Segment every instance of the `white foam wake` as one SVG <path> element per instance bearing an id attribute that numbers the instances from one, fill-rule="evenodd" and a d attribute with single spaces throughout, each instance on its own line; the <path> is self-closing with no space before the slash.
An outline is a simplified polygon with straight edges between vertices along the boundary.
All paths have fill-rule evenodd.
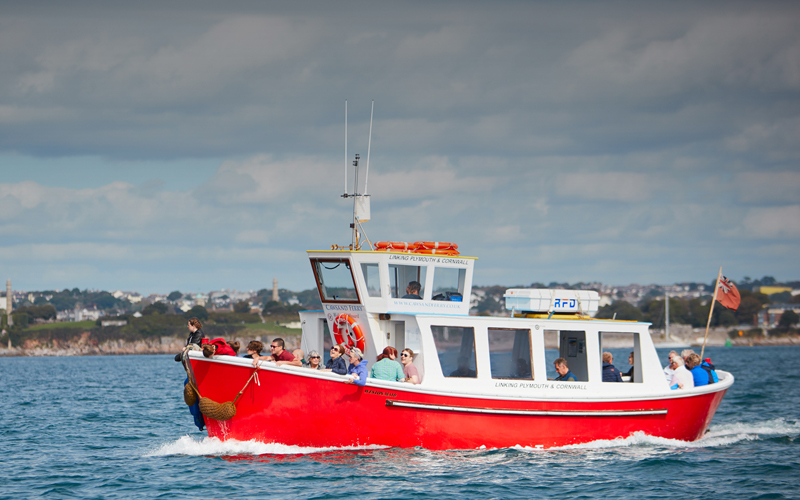
<path id="1" fill-rule="evenodd" d="M 386 446 L 357 446 L 333 448 L 329 447 L 306 447 L 285 445 L 276 443 L 263 443 L 255 441 L 240 441 L 233 439 L 223 441 L 215 437 L 206 437 L 200 440 L 196 440 L 187 435 L 173 442 L 166 443 L 144 455 L 149 457 L 181 455 L 196 456 L 235 456 L 250 455 L 254 456 L 270 454 L 277 455 L 288 455 L 307 454 L 338 450 L 361 450 L 384 449 Z"/>
<path id="2" fill-rule="evenodd" d="M 800 435 L 800 421 L 786 421 L 783 417 L 769 421 L 748 423 L 734 423 L 711 426 L 709 430 L 703 437 L 696 441 L 684 441 L 651 436 L 641 432 L 637 432 L 627 437 L 610 440 L 598 440 L 587 443 L 550 448 L 549 450 L 598 450 L 616 448 L 636 447 L 663 448 L 673 449 L 680 448 L 710 448 L 730 445 L 738 442 L 756 440 L 765 437 L 783 436 L 794 437 Z M 540 449 L 515 445 L 514 449 L 530 451 L 532 450 L 541 451 Z"/>

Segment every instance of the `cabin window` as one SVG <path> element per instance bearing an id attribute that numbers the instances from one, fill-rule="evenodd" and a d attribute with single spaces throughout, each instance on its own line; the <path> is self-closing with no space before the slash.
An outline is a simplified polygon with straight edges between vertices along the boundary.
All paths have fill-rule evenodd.
<path id="1" fill-rule="evenodd" d="M 446 377 L 477 378 L 474 332 L 473 327 L 433 326 L 431 328 L 443 374 Z"/>
<path id="2" fill-rule="evenodd" d="M 355 286 L 349 260 L 345 259 L 314 259 L 312 264 L 317 282 L 318 289 L 322 302 L 360 303 Z"/>
<path id="3" fill-rule="evenodd" d="M 416 297 L 409 297 L 407 290 L 411 282 L 416 282 L 420 284 L 420 290 L 418 294 L 420 298 L 424 298 L 424 289 L 426 273 L 426 267 L 419 266 L 399 265 L 389 265 L 390 286 L 391 290 L 391 297 L 396 298 L 407 298 L 416 299 Z"/>
<path id="4" fill-rule="evenodd" d="M 569 370 L 578 382 L 585 382 L 589 380 L 588 373 L 588 355 L 586 347 L 586 333 L 582 331 L 567 331 L 545 330 L 543 335 L 544 341 L 547 377 L 550 380 L 555 380 L 560 375 L 556 372 L 554 362 L 559 358 L 563 358 L 566 362 Z"/>
<path id="5" fill-rule="evenodd" d="M 434 274 L 432 298 L 434 300 L 462 301 L 466 273 L 466 269 L 450 268 L 439 267 L 435 269 Z"/>
<path id="6" fill-rule="evenodd" d="M 367 291 L 369 297 L 381 297 L 381 292 L 379 270 L 378 264 L 370 263 L 362 263 L 361 265 Z"/>
<path id="7" fill-rule="evenodd" d="M 603 355 L 608 352 L 612 358 L 611 364 L 615 370 L 619 371 L 623 382 L 642 383 L 642 368 L 641 364 L 639 334 L 628 332 L 600 332 L 600 366 L 603 367 L 604 363 Z M 597 379 L 605 381 L 610 380 L 612 372 L 610 368 L 601 368 L 602 372 Z"/>
<path id="8" fill-rule="evenodd" d="M 524 330 L 489 328 L 488 335 L 492 378 L 532 380 L 533 376 L 531 357 L 531 339 L 530 330 Z"/>

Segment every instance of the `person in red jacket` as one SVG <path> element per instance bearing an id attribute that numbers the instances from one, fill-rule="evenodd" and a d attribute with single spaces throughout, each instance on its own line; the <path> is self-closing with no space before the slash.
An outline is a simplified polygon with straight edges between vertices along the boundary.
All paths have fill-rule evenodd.
<path id="1" fill-rule="evenodd" d="M 213 355 L 225 355 L 236 356 L 236 354 L 223 338 L 214 339 L 203 345 L 203 353 L 206 358 L 210 357 Z"/>

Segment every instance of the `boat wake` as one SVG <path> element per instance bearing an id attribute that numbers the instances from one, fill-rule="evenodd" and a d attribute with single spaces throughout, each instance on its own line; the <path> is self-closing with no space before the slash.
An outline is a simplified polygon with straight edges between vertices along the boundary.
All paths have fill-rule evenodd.
<path id="1" fill-rule="evenodd" d="M 637 432 L 628 437 L 609 440 L 598 440 L 587 443 L 550 448 L 546 450 L 515 445 L 514 449 L 528 451 L 579 450 L 592 450 L 615 449 L 631 447 L 682 449 L 697 448 L 711 448 L 731 445 L 738 442 L 783 437 L 793 438 L 800 435 L 800 421 L 787 421 L 784 417 L 762 422 L 736 423 L 712 425 L 707 433 L 699 440 L 692 442 L 651 436 L 641 432 Z"/>
<path id="2" fill-rule="evenodd" d="M 175 456 L 181 455 L 186 456 L 247 456 L 272 455 L 300 455 L 336 451 L 354 451 L 384 449 L 386 446 L 357 446 L 333 448 L 307 447 L 285 445 L 276 443 L 263 443 L 255 441 L 240 441 L 232 439 L 224 441 L 214 437 L 206 437 L 198 441 L 187 435 L 173 442 L 166 443 L 144 455 L 146 457 Z"/>

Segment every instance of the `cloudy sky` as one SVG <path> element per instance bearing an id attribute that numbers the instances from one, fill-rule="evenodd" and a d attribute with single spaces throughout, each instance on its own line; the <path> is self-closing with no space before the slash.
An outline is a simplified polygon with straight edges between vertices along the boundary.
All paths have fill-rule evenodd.
<path id="1" fill-rule="evenodd" d="M 159 292 L 265 288 L 277 277 L 281 287 L 298 290 L 314 286 L 304 251 L 349 243 L 350 202 L 344 200 L 344 100 L 349 108 L 348 154 L 366 157 L 370 103 L 375 102 L 369 185 L 373 219 L 364 226 L 371 240 L 433 240 L 457 242 L 465 255 L 477 256 L 477 285 L 596 281 L 612 284 L 712 281 L 719 266 L 734 280 L 771 275 L 781 280 L 800 279 L 800 2 L 551 2 L 521 1 L 403 2 L 1 1 L 0 6 L 0 278 L 11 278 L 15 289 L 100 288 Z"/>

